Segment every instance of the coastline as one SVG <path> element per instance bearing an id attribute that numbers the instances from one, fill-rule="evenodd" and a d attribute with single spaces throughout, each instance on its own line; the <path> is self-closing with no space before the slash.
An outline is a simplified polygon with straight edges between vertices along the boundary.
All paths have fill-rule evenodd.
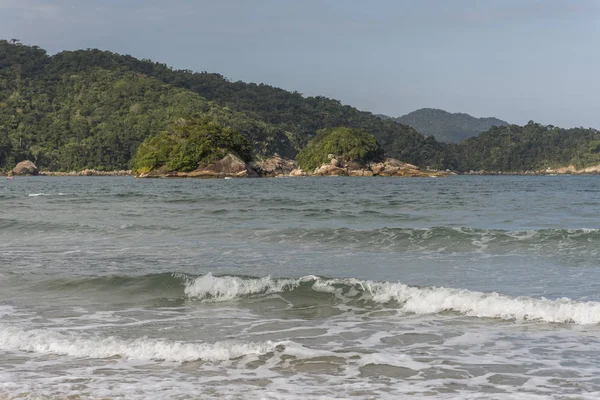
<path id="1" fill-rule="evenodd" d="M 257 168 L 257 175 L 250 177 L 257 178 L 305 177 L 320 176 L 365 176 L 373 177 L 382 176 L 405 177 L 432 177 L 463 176 L 544 176 L 600 175 L 600 165 L 578 169 L 571 165 L 571 166 L 553 169 L 549 168 L 540 170 L 512 171 L 488 171 L 482 170 L 472 171 L 442 171 L 413 169 L 410 173 L 386 175 L 375 175 L 363 173 L 352 173 L 355 171 L 349 171 L 328 173 L 322 170 L 309 173 L 295 169 L 290 172 L 286 171 L 277 171 L 274 169 L 267 171 Z M 132 170 L 122 170 L 102 171 L 91 169 L 87 169 L 79 171 L 71 171 L 67 172 L 59 171 L 39 171 L 38 176 L 68 177 L 83 176 L 91 177 L 98 176 L 129 176 L 139 178 L 185 178 L 208 179 L 222 179 L 225 177 L 231 178 L 236 176 L 222 176 L 218 175 L 212 176 L 195 176 L 192 172 L 191 174 L 178 172 L 168 173 L 152 176 L 144 176 L 140 177 L 135 175 Z M 8 172 L 4 171 L 0 171 L 0 176 L 11 176 Z M 235 178 L 246 177 L 250 176 L 238 176 Z"/>

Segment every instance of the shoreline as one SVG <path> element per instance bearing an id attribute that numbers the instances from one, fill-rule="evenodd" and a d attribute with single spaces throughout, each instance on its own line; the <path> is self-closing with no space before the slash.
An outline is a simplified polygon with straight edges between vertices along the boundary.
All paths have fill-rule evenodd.
<path id="1" fill-rule="evenodd" d="M 487 171 L 483 170 L 473 171 L 451 171 L 417 170 L 419 174 L 393 175 L 388 175 L 394 177 L 436 177 L 459 176 L 574 176 L 583 176 L 600 175 L 600 165 L 581 169 L 576 169 L 572 166 L 553 169 L 518 171 Z M 39 171 L 38 176 L 72 177 L 79 176 L 128 176 L 145 179 L 152 178 L 185 178 L 208 179 L 224 179 L 226 176 L 203 176 L 201 177 L 190 175 L 186 173 L 169 173 L 152 176 L 136 176 L 132 170 L 122 170 L 102 171 L 89 169 L 78 171 L 71 171 L 67 172 L 59 171 Z M 293 177 L 336 176 L 355 176 L 378 177 L 378 175 L 345 174 L 299 173 L 295 170 L 291 173 L 282 171 L 279 173 L 272 171 L 259 171 L 258 175 L 250 178 L 270 178 Z M 9 177 L 11 173 L 4 171 L 0 171 L 0 176 Z M 239 176 L 234 178 L 249 177 L 247 176 Z M 226 178 L 233 178 L 231 175 Z M 16 177 L 21 175 L 11 175 Z M 387 175 L 379 175 L 384 177 Z"/>
<path id="2" fill-rule="evenodd" d="M 171 179 L 175 178 L 186 179 L 234 179 L 234 177 L 193 177 L 182 174 L 176 175 L 145 177 L 137 177 L 130 171 L 96 171 L 92 173 L 81 171 L 62 172 L 52 171 L 42 171 L 35 175 L 10 175 L 5 172 L 0 172 L 0 177 L 9 177 L 38 176 L 61 177 L 133 177 L 137 179 Z M 425 174 L 418 176 L 391 176 L 389 177 L 410 178 L 417 178 L 459 176 L 591 176 L 600 175 L 600 172 L 562 172 L 528 171 L 510 172 L 500 171 L 489 171 L 457 172 L 453 171 L 445 175 Z M 282 174 L 278 175 L 247 177 L 235 177 L 235 179 L 246 178 L 254 179 L 271 178 L 289 178 L 316 177 L 326 177 L 330 176 L 353 177 L 357 176 L 341 175 L 324 175 L 312 174 L 296 175 Z M 377 178 L 382 176 L 360 176 Z"/>

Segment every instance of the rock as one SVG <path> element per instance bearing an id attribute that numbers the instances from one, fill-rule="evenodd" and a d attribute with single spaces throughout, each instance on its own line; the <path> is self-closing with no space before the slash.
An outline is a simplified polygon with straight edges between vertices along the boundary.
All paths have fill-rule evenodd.
<path id="1" fill-rule="evenodd" d="M 374 175 L 378 175 L 385 169 L 385 165 L 382 163 L 371 164 L 370 168 Z"/>
<path id="2" fill-rule="evenodd" d="M 250 168 L 243 160 L 233 153 L 228 153 L 225 157 L 218 161 L 205 167 L 189 172 L 168 171 L 165 166 L 143 173 L 135 176 L 141 178 L 164 177 L 197 178 L 214 178 L 237 177 L 258 177 L 257 172 Z"/>
<path id="3" fill-rule="evenodd" d="M 261 160 L 251 165 L 257 172 L 261 177 L 289 176 L 291 172 L 297 169 L 295 161 L 287 159 L 282 158 L 277 155 L 270 158 Z"/>
<path id="4" fill-rule="evenodd" d="M 295 169 L 290 172 L 289 176 L 299 177 L 300 176 L 308 176 L 308 174 L 302 170 L 300 169 Z"/>
<path id="5" fill-rule="evenodd" d="M 178 173 L 183 175 L 177 175 L 179 176 L 205 178 L 243 177 L 258 177 L 258 174 L 246 164 L 243 160 L 233 153 L 228 153 L 225 157 L 218 161 L 203 168 L 198 169 L 188 173 Z"/>
<path id="6" fill-rule="evenodd" d="M 389 176 L 397 176 L 398 174 L 399 168 L 386 168 L 378 173 L 378 176 L 388 177 Z"/>
<path id="7" fill-rule="evenodd" d="M 351 169 L 353 170 L 348 170 L 347 173 L 348 176 L 372 176 L 374 175 L 373 171 L 372 171 L 368 169 Z"/>
<path id="8" fill-rule="evenodd" d="M 347 174 L 345 169 L 338 167 L 335 166 L 331 164 L 323 164 L 322 166 L 318 168 L 314 171 L 313 175 L 318 176 L 346 176 Z"/>
<path id="9" fill-rule="evenodd" d="M 14 170 L 11 171 L 13 175 L 37 175 L 39 171 L 35 164 L 32 162 L 28 160 L 20 162 L 12 169 Z"/>

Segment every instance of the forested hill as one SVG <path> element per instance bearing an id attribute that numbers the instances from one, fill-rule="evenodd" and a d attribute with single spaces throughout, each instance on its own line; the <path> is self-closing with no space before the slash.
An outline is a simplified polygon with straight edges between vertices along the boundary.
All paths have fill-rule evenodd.
<path id="1" fill-rule="evenodd" d="M 499 119 L 491 117 L 485 118 L 477 118 L 465 113 L 450 113 L 444 110 L 428 108 L 423 108 L 397 118 L 392 118 L 397 122 L 411 126 L 419 132 L 425 135 L 433 135 L 439 142 L 453 143 L 457 143 L 469 137 L 476 136 L 494 126 L 506 126 L 510 124 Z"/>
<path id="2" fill-rule="evenodd" d="M 450 146 L 455 148 L 458 164 L 458 169 L 464 171 L 473 170 L 500 171 L 529 171 L 572 165 L 579 169 L 600 164 L 600 131 L 588 128 L 563 129 L 552 126 L 546 126 L 530 121 L 526 126 L 512 125 L 492 128 L 477 137 L 466 139 L 458 145 Z"/>
<path id="3" fill-rule="evenodd" d="M 38 47 L 0 40 L 0 170 L 9 170 L 19 161 L 29 158 L 45 170 L 73 170 L 91 168 L 108 170 L 128 168 L 139 145 L 146 139 L 164 131 L 175 122 L 199 117 L 208 118 L 223 127 L 240 133 L 250 142 L 254 158 L 278 154 L 292 159 L 321 129 L 343 127 L 360 129 L 373 135 L 387 156 L 417 165 L 461 170 L 520 171 L 573 164 L 579 167 L 600 163 L 600 133 L 593 129 L 563 129 L 532 123 L 522 127 L 514 125 L 491 128 L 477 137 L 467 139 L 458 144 L 439 143 L 433 136 L 425 137 L 409 126 L 365 112 L 324 97 L 307 97 L 267 85 L 231 81 L 218 74 L 173 69 L 163 64 L 98 50 L 67 51 L 51 56 Z M 421 110 L 439 130 L 469 126 L 473 130 L 472 117 L 435 110 Z M 495 119 L 476 119 L 478 130 L 487 124 L 504 123 Z M 444 122 L 434 115 L 453 116 Z M 461 126 L 456 120 L 467 121 Z"/>
<path id="4" fill-rule="evenodd" d="M 303 97 L 300 93 L 290 92 L 267 85 L 230 81 L 218 74 L 173 69 L 164 64 L 97 50 L 68 51 L 49 56 L 41 48 L 0 40 L 0 169 L 8 169 L 22 159 L 32 159 L 43 169 L 66 170 L 89 168 L 104 169 L 127 168 L 138 146 L 144 139 L 161 131 L 178 119 L 201 115 L 212 117 L 224 126 L 234 129 L 249 139 L 254 148 L 254 155 L 259 157 L 275 154 L 292 157 L 321 129 L 342 126 L 362 129 L 374 135 L 389 156 L 422 166 L 452 167 L 447 148 L 432 137 L 425 137 L 406 125 L 382 120 L 376 116 L 324 97 Z"/>

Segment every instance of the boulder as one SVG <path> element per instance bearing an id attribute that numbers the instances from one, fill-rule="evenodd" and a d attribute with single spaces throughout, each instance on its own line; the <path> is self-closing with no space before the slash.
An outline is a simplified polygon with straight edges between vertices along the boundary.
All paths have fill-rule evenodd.
<path id="1" fill-rule="evenodd" d="M 257 172 L 250 168 L 243 160 L 233 153 L 228 153 L 226 156 L 214 163 L 190 172 L 169 171 L 165 166 L 160 167 L 144 173 L 137 174 L 136 177 L 141 178 L 176 177 L 183 178 L 214 178 L 237 177 L 258 177 Z"/>
<path id="2" fill-rule="evenodd" d="M 233 153 L 228 153 L 224 158 L 214 163 L 187 173 L 179 173 L 179 176 L 205 178 L 214 178 L 237 177 L 258 177 L 257 172 L 250 168 L 243 160 Z"/>
<path id="3" fill-rule="evenodd" d="M 345 169 L 338 167 L 335 166 L 331 164 L 323 164 L 322 166 L 318 168 L 314 171 L 313 175 L 318 176 L 346 176 L 347 174 Z"/>
<path id="4" fill-rule="evenodd" d="M 300 169 L 295 169 L 290 172 L 289 176 L 293 176 L 297 177 L 302 176 L 308 176 L 308 174 L 304 171 Z"/>
<path id="5" fill-rule="evenodd" d="M 277 155 L 273 156 L 273 157 L 261 160 L 253 164 L 252 167 L 262 177 L 290 176 L 291 172 L 297 169 L 297 166 L 294 160 L 285 159 Z"/>
<path id="6" fill-rule="evenodd" d="M 372 170 L 366 169 L 350 169 L 347 171 L 347 175 L 350 176 L 373 176 L 374 174 Z"/>
<path id="7" fill-rule="evenodd" d="M 39 171 L 35 164 L 32 162 L 27 160 L 25 161 L 19 162 L 13 169 L 12 171 L 11 171 L 13 175 L 37 175 Z"/>
<path id="8" fill-rule="evenodd" d="M 370 166 L 370 168 L 373 173 L 373 175 L 378 175 L 385 169 L 385 165 L 382 163 L 375 163 Z"/>

